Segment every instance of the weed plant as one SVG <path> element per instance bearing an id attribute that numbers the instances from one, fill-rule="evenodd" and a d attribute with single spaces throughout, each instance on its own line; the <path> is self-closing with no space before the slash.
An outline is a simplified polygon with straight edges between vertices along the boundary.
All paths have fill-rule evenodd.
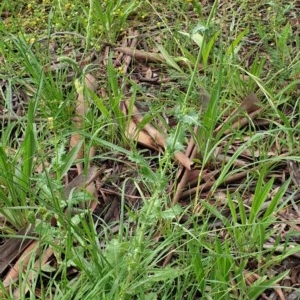
<path id="1" fill-rule="evenodd" d="M 288 207 L 294 193 L 290 193 L 291 180 L 287 178 L 279 188 L 271 169 L 290 160 L 299 161 L 299 92 L 300 54 L 299 37 L 287 21 L 287 15 L 297 9 L 295 0 L 281 6 L 281 1 L 262 1 L 266 9 L 249 1 L 237 1 L 232 10 L 239 6 L 240 12 L 223 10 L 218 0 L 208 9 L 196 1 L 124 1 L 120 0 L 88 1 L 49 0 L 24 2 L 3 0 L 0 5 L 0 74 L 1 112 L 9 111 L 9 118 L 1 122 L 0 153 L 0 234 L 3 239 L 16 236 L 19 229 L 29 224 L 35 226 L 37 246 L 41 258 L 49 248 L 53 251 L 51 262 L 37 267 L 34 254 L 18 279 L 19 299 L 257 299 L 267 290 L 274 288 L 289 271 L 279 272 L 270 276 L 270 270 L 299 250 L 299 246 L 290 249 L 287 244 L 281 253 L 276 252 L 281 241 L 275 240 L 271 249 L 264 246 L 273 236 L 278 224 L 276 216 L 284 207 Z M 129 123 L 120 110 L 120 102 L 127 96 L 119 83 L 120 75 L 109 56 L 105 75 L 99 77 L 107 92 L 106 98 L 86 89 L 85 96 L 93 105 L 80 131 L 85 140 L 69 151 L 68 140 L 75 131 L 72 119 L 77 95 L 74 82 L 83 78 L 88 71 L 103 72 L 92 63 L 82 69 L 75 58 L 76 54 L 66 57 L 62 49 L 57 59 L 64 62 L 64 68 L 50 73 L 45 68 L 53 63 L 50 51 L 43 50 L 41 39 L 49 46 L 52 37 L 60 33 L 64 36 L 63 43 L 71 44 L 72 52 L 79 48 L 86 54 L 103 49 L 104 44 L 118 45 L 120 37 L 127 29 L 141 24 L 151 47 L 160 52 L 165 59 L 163 70 L 173 80 L 168 89 L 156 89 L 152 103 L 141 86 L 132 83 L 131 103 L 135 103 L 141 94 L 150 102 L 153 110 L 147 113 L 143 122 L 149 122 L 169 107 L 176 120 L 176 126 L 169 129 L 166 152 L 149 156 L 124 134 Z M 77 214 L 65 213 L 66 208 L 91 201 L 91 196 L 84 192 L 69 197 L 69 202 L 63 197 L 64 183 L 63 179 L 74 164 L 82 144 L 88 151 L 93 145 L 99 150 L 92 163 L 100 165 L 108 160 L 112 164 L 124 163 L 139 174 L 134 178 L 126 178 L 120 186 L 120 217 L 116 223 L 105 223 L 100 216 L 82 208 Z M 229 154 L 236 140 L 243 141 L 227 161 L 223 161 L 220 172 L 210 190 L 211 196 L 216 194 L 223 187 L 221 195 L 230 213 L 226 215 L 212 199 L 202 198 L 199 189 L 188 200 L 188 205 L 171 205 L 174 190 L 167 192 L 168 184 L 178 169 L 173 158 L 176 151 L 184 149 L 189 136 L 194 137 L 200 156 L 196 163 L 201 175 L 207 166 L 216 164 L 214 157 L 220 146 L 227 142 L 225 149 Z M 226 125 L 216 134 L 214 130 L 243 97 L 254 91 L 263 102 L 264 108 L 263 117 L 270 125 L 267 130 L 257 130 L 254 123 L 243 129 L 233 129 L 228 139 Z M 13 115 L 12 104 L 15 90 L 19 87 L 27 93 L 26 112 L 23 116 Z M 132 210 L 126 200 L 127 186 L 132 183 L 142 196 L 139 207 Z M 251 169 L 244 181 L 233 190 L 226 186 L 227 179 L 247 168 Z M 236 169 L 235 162 L 246 150 L 256 156 L 256 160 Z M 8 288 L 0 281 L 1 299 L 17 299 L 12 285 Z M 263 21 L 251 22 L 251 16 L 256 14 L 256 10 L 262 11 Z M 250 204 L 245 203 L 248 190 L 252 191 Z M 279 154 L 268 155 L 275 147 Z M 87 156 L 83 158 L 85 166 L 90 162 Z M 254 43 L 244 47 L 248 39 Z M 252 274 L 258 277 L 249 283 Z M 71 69 L 73 78 L 67 78 Z M 200 128 L 195 134 L 194 126 Z"/>

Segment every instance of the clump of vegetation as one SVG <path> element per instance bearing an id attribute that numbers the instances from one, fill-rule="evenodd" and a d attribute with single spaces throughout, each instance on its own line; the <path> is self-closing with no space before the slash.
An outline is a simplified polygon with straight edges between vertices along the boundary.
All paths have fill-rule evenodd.
<path id="1" fill-rule="evenodd" d="M 0 251 L 0 299 L 256 299 L 299 298 L 297 275 L 300 246 L 297 240 L 299 212 L 299 78 L 300 70 L 299 17 L 300 8 L 297 1 L 238 1 L 231 3 L 216 1 L 127 1 L 123 0 L 85 1 L 50 0 L 28 2 L 3 0 L 0 6 L 0 111 L 1 115 L 0 148 Z"/>

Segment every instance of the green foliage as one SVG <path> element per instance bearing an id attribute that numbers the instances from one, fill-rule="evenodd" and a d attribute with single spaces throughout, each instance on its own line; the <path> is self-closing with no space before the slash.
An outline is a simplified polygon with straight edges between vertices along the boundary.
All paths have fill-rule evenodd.
<path id="1" fill-rule="evenodd" d="M 11 237 L 27 223 L 34 224 L 41 258 L 47 249 L 52 249 L 55 263 L 47 264 L 37 268 L 32 255 L 18 282 L 23 299 L 35 299 L 36 288 L 41 288 L 41 299 L 256 299 L 286 276 L 287 272 L 271 275 L 267 270 L 298 251 L 300 247 L 290 248 L 288 242 L 281 244 L 276 240 L 271 248 L 265 248 L 265 244 L 274 232 L 275 217 L 293 196 L 287 197 L 291 182 L 290 178 L 275 189 L 277 178 L 268 176 L 273 167 L 286 161 L 300 161 L 298 143 L 299 127 L 295 120 L 299 119 L 299 37 L 294 35 L 293 26 L 286 21 L 286 15 L 293 7 L 294 3 L 281 5 L 280 1 L 269 1 L 265 13 L 271 22 L 251 21 L 260 5 L 249 1 L 237 1 L 240 13 L 218 9 L 219 1 L 214 1 L 209 11 L 198 1 L 127 1 L 123 0 L 91 1 L 46 0 L 41 3 L 3 0 L 0 5 L 0 12 L 8 11 L 13 16 L 0 24 L 0 81 L 1 114 L 4 110 L 12 111 L 12 101 L 16 87 L 24 89 L 28 98 L 25 115 L 1 120 L 0 159 L 0 191 L 1 237 Z M 99 69 L 98 61 L 81 66 L 76 53 L 69 56 L 60 48 L 52 58 L 48 45 L 58 36 L 62 36 L 62 42 L 87 54 L 94 50 L 102 57 L 106 45 L 118 45 L 125 29 L 138 28 L 142 43 L 161 54 L 164 62 L 159 66 L 167 79 L 154 90 L 137 82 L 122 69 L 114 66 L 113 55 L 109 53 L 105 72 Z M 87 208 L 93 197 L 85 190 L 72 190 L 68 196 L 64 195 L 64 178 L 72 166 L 77 163 L 77 155 L 83 145 L 86 153 L 82 161 L 86 167 L 91 160 L 87 154 L 94 145 L 99 150 L 93 162 L 111 166 L 104 172 L 103 178 L 120 162 L 137 174 L 135 178 L 127 177 L 116 188 L 120 201 L 120 220 L 106 224 L 96 212 L 92 214 Z M 193 199 L 183 199 L 189 205 L 171 204 L 179 167 L 174 161 L 174 153 L 185 150 L 191 135 L 194 139 L 199 154 L 195 161 L 200 169 L 196 194 Z M 126 135 L 134 105 L 138 101 L 151 107 L 137 126 L 139 132 L 149 123 L 163 131 L 154 121 L 156 117 L 167 131 L 164 153 L 146 154 Z M 247 128 L 230 130 L 231 124 L 225 124 L 217 133 L 215 128 L 222 124 L 228 112 L 238 107 L 241 99 L 254 91 L 262 101 L 264 107 L 263 118 L 271 124 L 268 130 L 260 131 L 251 119 Z M 72 121 L 76 98 L 75 81 L 91 71 L 99 75 L 101 88 L 105 88 L 107 95 L 83 89 L 84 95 L 92 107 L 84 118 L 82 129 L 76 130 Z M 207 166 L 219 171 L 207 195 L 198 189 Z M 135 186 L 142 198 L 137 207 L 127 201 L 128 185 Z M 247 169 L 247 176 L 233 192 L 228 183 L 230 178 Z M 246 282 L 248 263 L 253 260 L 258 264 L 251 271 L 259 277 L 250 286 Z M 76 132 L 84 138 L 72 150 L 68 150 L 70 136 Z M 236 163 L 246 152 L 254 160 L 238 168 Z M 1 297 L 11 300 L 13 292 L 6 289 L 0 280 Z M 243 48 L 254 32 L 259 39 L 251 48 Z M 224 207 L 220 208 L 215 196 L 222 186 Z M 286 150 L 287 156 L 268 154 L 271 148 Z M 229 160 L 217 161 L 218 150 L 222 147 Z M 129 104 L 128 116 L 124 116 L 120 106 L 127 99 Z M 175 126 L 168 124 L 167 117 L 168 113 L 174 116 Z M 49 71 L 48 67 L 56 63 L 62 68 Z M 283 253 L 274 255 L 280 245 L 284 248 Z M 248 190 L 253 191 L 252 198 L 246 197 Z M 31 284 L 29 291 L 25 291 L 28 280 Z M 34 280 L 29 279 L 34 272 L 38 273 Z M 243 15 L 247 8 L 250 14 Z M 286 114 L 292 108 L 292 114 Z"/>

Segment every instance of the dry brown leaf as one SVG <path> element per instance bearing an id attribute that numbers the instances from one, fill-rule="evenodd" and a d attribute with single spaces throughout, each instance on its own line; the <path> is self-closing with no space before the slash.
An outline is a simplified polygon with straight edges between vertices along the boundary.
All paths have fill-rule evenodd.
<path id="1" fill-rule="evenodd" d="M 83 125 L 84 118 L 88 110 L 89 106 L 88 102 L 85 98 L 83 92 L 83 87 L 78 87 L 79 92 L 76 105 L 75 113 L 75 117 L 73 118 L 73 122 L 74 126 L 78 129 L 80 129 Z M 86 74 L 85 79 L 85 85 L 89 90 L 94 91 L 98 88 L 98 83 L 96 79 L 90 74 Z M 73 133 L 70 139 L 70 150 L 74 148 L 82 139 L 82 136 L 78 133 Z M 84 158 L 84 154 L 83 145 L 80 150 L 78 152 L 76 156 L 77 161 L 78 160 Z M 77 163 L 76 166 L 77 166 L 78 174 L 79 174 L 83 171 L 83 167 L 82 163 Z"/>
<path id="2" fill-rule="evenodd" d="M 15 282 L 17 281 L 20 275 L 27 266 L 29 262 L 32 258 L 33 256 L 36 257 L 39 255 L 40 251 L 39 245 L 38 241 L 33 241 L 26 249 L 22 254 L 15 264 L 10 270 L 3 281 L 3 286 L 7 289 Z"/>
<path id="3" fill-rule="evenodd" d="M 0 17 L 2 18 L 6 18 L 11 16 L 13 14 L 9 11 L 3 11 L 0 13 Z"/>
<path id="4" fill-rule="evenodd" d="M 146 70 L 144 78 L 147 79 L 151 80 L 153 76 L 153 73 L 151 68 L 147 68 L 147 70 Z"/>
<path id="5" fill-rule="evenodd" d="M 137 60 L 140 61 L 147 63 L 166 63 L 166 60 L 164 56 L 160 54 L 156 53 L 147 52 L 142 50 L 139 50 L 134 47 L 130 46 L 132 47 L 117 47 L 113 49 L 116 51 L 121 52 L 131 56 L 132 57 Z M 176 63 L 181 66 L 185 67 L 189 67 L 191 63 L 189 60 L 180 60 Z M 201 70 L 203 69 L 203 65 L 199 64 L 198 69 Z"/>
<path id="6" fill-rule="evenodd" d="M 87 174 L 82 173 L 80 174 L 71 181 L 64 189 L 64 196 L 67 200 L 70 194 L 73 189 L 81 189 L 85 188 L 91 184 L 102 172 L 102 170 L 97 168 L 98 167 L 93 166 L 88 169 Z"/>
<path id="7" fill-rule="evenodd" d="M 224 134 L 228 134 L 234 129 L 239 129 L 243 127 L 249 123 L 249 118 L 252 120 L 264 109 L 262 108 L 260 108 L 248 114 L 249 117 L 250 118 L 245 117 L 237 118 L 233 124 L 232 123 L 231 129 L 226 130 L 224 133 Z"/>
<path id="8" fill-rule="evenodd" d="M 152 144 L 159 145 L 162 149 L 166 149 L 166 140 L 165 136 L 161 133 L 152 125 L 148 123 L 143 127 L 143 131 L 138 132 L 147 132 L 147 133 L 152 139 L 154 141 L 148 144 L 154 145 Z M 180 163 L 183 166 L 187 169 L 190 170 L 194 163 L 193 162 L 187 155 L 182 152 L 178 151 L 179 152 L 175 152 L 174 156 Z M 143 116 L 142 114 L 135 105 L 133 105 L 132 112 L 132 118 L 134 119 L 135 123 L 139 123 L 143 121 Z M 126 113 L 126 115 L 128 114 L 129 102 L 129 100 L 125 100 L 123 103 L 122 111 Z M 137 126 L 132 123 L 129 123 L 129 126 L 128 131 L 129 129 L 132 136 L 132 133 L 136 134 L 135 132 Z M 154 147 L 150 147 L 151 149 Z"/>
<path id="9" fill-rule="evenodd" d="M 162 265 L 163 268 L 165 268 L 170 262 L 176 252 L 175 246 L 172 246 L 169 251 L 169 252 L 164 260 L 163 264 Z"/>
<path id="10" fill-rule="evenodd" d="M 279 287 L 274 288 L 274 289 L 278 296 L 280 300 L 286 300 L 286 299 L 283 292 L 281 288 L 277 285 Z"/>
<path id="11" fill-rule="evenodd" d="M 34 280 L 34 276 L 39 273 L 39 269 L 46 264 L 53 252 L 49 246 L 43 254 L 40 254 L 41 250 L 39 247 L 38 241 L 30 241 L 31 244 L 29 245 L 15 264 L 10 270 L 3 281 L 3 285 L 7 288 L 12 284 L 18 280 L 20 272 L 22 272 L 27 267 L 28 263 L 32 258 L 32 256 L 39 258 L 36 260 L 34 270 L 29 272 L 27 278 L 27 284 L 25 289 L 25 293 L 29 289 L 31 284 Z M 103 172 L 96 167 L 90 167 L 86 175 L 80 174 L 67 185 L 64 190 L 64 194 L 67 199 L 72 190 L 78 188 L 83 188 L 85 189 L 94 196 L 94 201 L 91 202 L 90 207 L 92 211 L 95 209 L 97 201 L 96 189 L 93 181 Z M 14 293 L 14 299 L 20 299 L 21 292 L 24 293 L 24 290 L 20 291 L 17 287 Z M 23 230 L 18 233 L 24 235 L 27 231 Z"/>
<path id="12" fill-rule="evenodd" d="M 165 61 L 165 60 L 162 55 L 154 53 L 152 53 L 136 49 L 137 48 L 129 47 L 117 47 L 113 50 L 132 56 L 134 59 L 146 62 L 152 62 L 161 63 Z"/>
<path id="13" fill-rule="evenodd" d="M 255 281 L 259 279 L 260 277 L 259 275 L 252 272 L 250 272 L 246 270 L 244 271 L 243 272 L 243 273 L 245 280 L 247 284 L 248 285 L 252 285 Z"/>
<path id="14" fill-rule="evenodd" d="M 244 126 L 249 122 L 249 118 L 240 116 L 242 115 L 246 112 L 249 116 L 253 120 L 259 113 L 262 109 L 261 106 L 260 101 L 254 93 L 251 93 L 243 100 L 239 107 L 232 112 L 224 121 L 224 122 L 217 127 L 214 132 L 216 133 L 219 132 L 224 125 L 222 124 L 226 123 L 228 127 L 230 123 L 230 129 L 226 130 L 224 133 L 225 135 L 230 133 L 232 129 L 242 128 Z"/>
<path id="15" fill-rule="evenodd" d="M 94 182 L 93 182 L 102 172 L 102 170 L 97 169 L 93 169 L 92 173 L 90 177 L 90 181 L 86 183 L 86 190 L 89 194 L 93 196 L 93 200 L 89 202 L 89 208 L 90 212 L 94 212 L 98 204 L 98 197 L 96 187 Z"/>
<path id="16" fill-rule="evenodd" d="M 226 155 L 220 154 L 216 156 L 216 160 L 220 162 L 229 162 L 232 158 L 233 157 Z M 236 158 L 233 163 L 233 166 L 240 167 L 245 167 L 250 163 L 247 163 L 247 162 L 240 159 Z"/>
<path id="17" fill-rule="evenodd" d="M 128 42 L 130 43 L 130 47 L 133 48 L 135 48 L 137 44 L 138 41 L 136 37 L 138 35 L 138 31 L 134 31 L 130 29 L 129 32 L 129 36 L 133 36 L 135 38 L 130 39 Z M 130 55 L 126 55 L 123 60 L 122 68 L 124 73 L 127 73 L 129 66 L 132 60 L 132 56 Z"/>
<path id="18" fill-rule="evenodd" d="M 173 199 L 172 204 L 173 205 L 177 204 L 181 196 L 184 189 L 186 188 L 187 184 L 191 179 L 191 175 L 196 176 L 198 179 L 199 171 L 200 170 L 193 170 L 186 168 L 184 168 L 178 172 L 177 178 L 179 178 L 179 179 Z M 191 161 L 196 157 L 197 153 L 197 149 L 198 148 L 194 147 L 194 143 L 192 139 L 191 139 L 189 144 L 187 148 L 186 154 L 189 155 Z"/>
<path id="19" fill-rule="evenodd" d="M 292 250 L 295 246 L 293 245 L 286 247 L 282 245 L 274 246 L 274 244 L 266 243 L 263 246 L 264 249 L 272 249 L 272 251 L 275 251 L 281 253 L 285 253 L 290 250 Z M 293 252 L 292 251 L 291 256 L 298 258 L 300 258 L 300 251 L 298 252 Z"/>
<path id="20" fill-rule="evenodd" d="M 118 67 L 122 65 L 122 58 L 124 55 L 123 51 L 122 53 L 121 51 L 117 56 L 114 61 L 114 67 Z M 127 47 L 128 45 L 127 46 L 128 40 L 126 36 L 122 39 L 121 46 L 122 47 Z"/>
<path id="21" fill-rule="evenodd" d="M 131 120 L 128 123 L 126 132 L 125 133 L 126 137 L 135 141 L 148 148 L 156 151 L 160 151 L 158 146 L 154 144 L 154 142 L 152 138 L 147 134 L 143 131 L 138 130 L 135 122 Z"/>
<path id="22" fill-rule="evenodd" d="M 208 181 L 204 183 L 199 186 L 194 187 L 189 189 L 189 190 L 184 191 L 181 196 L 182 199 L 189 197 L 192 195 L 197 193 L 197 191 L 206 191 L 212 187 L 214 185 L 215 181 L 214 176 L 218 174 L 221 171 L 219 170 L 214 170 L 216 171 L 212 171 L 213 176 L 211 181 Z M 250 169 L 236 173 L 225 179 L 224 184 L 228 184 L 242 179 L 247 176 L 248 173 L 258 168 L 256 167 Z"/>
<path id="23" fill-rule="evenodd" d="M 291 178 L 295 186 L 298 188 L 300 187 L 300 166 L 299 162 L 293 161 L 294 160 L 289 160 L 287 163 L 288 169 L 290 173 Z"/>
<path id="24" fill-rule="evenodd" d="M 34 265 L 34 268 L 27 273 L 26 280 L 27 280 L 26 287 L 21 290 L 20 291 L 20 287 L 16 288 L 14 292 L 14 299 L 19 300 L 17 299 L 21 299 L 21 295 L 24 294 L 25 294 L 29 291 L 32 284 L 36 280 L 35 277 L 39 276 L 40 272 L 40 269 L 46 264 L 49 259 L 53 254 L 53 251 L 49 246 L 44 253 L 38 258 Z"/>
<path id="25" fill-rule="evenodd" d="M 18 255 L 22 253 L 25 248 L 31 243 L 34 237 L 34 226 L 30 226 L 28 227 L 27 225 L 18 231 L 16 235 L 20 237 L 16 238 L 9 238 L 4 244 L 0 246 L 0 273 L 3 273 L 8 266 L 10 266 L 13 261 Z"/>

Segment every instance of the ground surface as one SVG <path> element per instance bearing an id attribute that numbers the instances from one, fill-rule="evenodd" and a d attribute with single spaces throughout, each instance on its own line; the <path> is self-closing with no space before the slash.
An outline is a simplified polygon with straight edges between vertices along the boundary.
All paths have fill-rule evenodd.
<path id="1" fill-rule="evenodd" d="M 171 1 L 162 2 L 134 1 L 52 1 L 6 2 L 1 3 L 0 76 L 1 147 L 0 151 L 1 241 L 0 249 L 1 299 L 300 299 L 299 239 L 300 207 L 299 89 L 300 85 L 300 7 L 297 1 Z"/>

